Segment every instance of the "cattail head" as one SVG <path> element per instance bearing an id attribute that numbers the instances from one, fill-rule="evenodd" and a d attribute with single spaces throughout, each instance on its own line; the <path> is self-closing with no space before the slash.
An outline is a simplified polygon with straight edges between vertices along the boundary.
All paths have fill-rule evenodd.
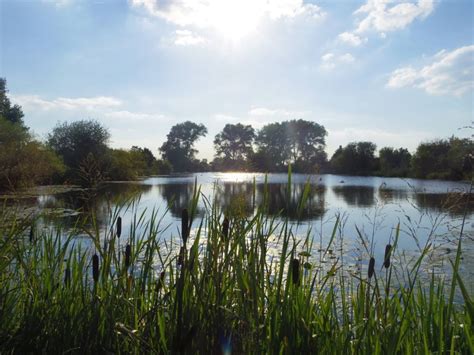
<path id="1" fill-rule="evenodd" d="M 131 245 L 129 244 L 127 244 L 125 250 L 125 267 L 128 268 L 130 266 L 131 262 Z"/>
<path id="2" fill-rule="evenodd" d="M 158 280 L 156 284 L 156 288 L 155 291 L 158 292 L 164 287 L 165 275 L 165 271 L 162 271 Z"/>
<path id="3" fill-rule="evenodd" d="M 34 227 L 33 224 L 30 228 L 29 235 L 29 239 L 30 243 L 34 241 Z"/>
<path id="4" fill-rule="evenodd" d="M 99 258 L 97 254 L 94 254 L 92 258 L 93 277 L 94 282 L 97 283 L 99 278 Z"/>
<path id="5" fill-rule="evenodd" d="M 117 218 L 116 225 L 116 232 L 117 238 L 120 238 L 122 231 L 122 220 L 120 216 Z"/>
<path id="6" fill-rule="evenodd" d="M 64 282 L 65 286 L 69 286 L 71 277 L 71 271 L 69 267 L 66 267 L 65 271 Z"/>
<path id="7" fill-rule="evenodd" d="M 294 258 L 293 260 L 292 258 L 291 264 L 292 280 L 294 285 L 299 285 L 300 279 L 300 262 L 298 259 Z"/>
<path id="8" fill-rule="evenodd" d="M 181 247 L 180 250 L 178 257 L 177 264 L 178 266 L 182 266 L 184 265 L 185 251 L 185 247 Z"/>
<path id="9" fill-rule="evenodd" d="M 373 257 L 371 257 L 369 263 L 368 271 L 368 275 L 369 279 L 374 275 L 375 267 L 375 258 Z"/>
<path id="10" fill-rule="evenodd" d="M 223 222 L 222 231 L 222 236 L 226 241 L 229 235 L 229 219 L 226 217 L 225 217 Z"/>
<path id="11" fill-rule="evenodd" d="M 189 218 L 188 211 L 187 209 L 183 209 L 182 214 L 182 229 L 181 229 L 183 244 L 186 245 L 187 240 L 189 236 Z"/>
<path id="12" fill-rule="evenodd" d="M 384 262 L 384 266 L 385 268 L 389 268 L 390 266 L 390 259 L 392 246 L 391 244 L 387 244 L 385 249 Z"/>

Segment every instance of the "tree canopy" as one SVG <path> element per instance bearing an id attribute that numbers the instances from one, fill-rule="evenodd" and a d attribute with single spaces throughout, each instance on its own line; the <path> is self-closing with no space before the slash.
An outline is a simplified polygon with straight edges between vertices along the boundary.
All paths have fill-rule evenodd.
<path id="1" fill-rule="evenodd" d="M 237 169 L 242 170 L 247 168 L 246 163 L 253 152 L 252 144 L 255 137 L 255 130 L 249 125 L 239 124 L 227 124 L 222 131 L 215 136 L 214 145 L 216 152 L 216 160 L 218 162 L 220 170 L 230 170 Z"/>
<path id="2" fill-rule="evenodd" d="M 375 157 L 376 145 L 371 142 L 361 141 L 363 142 L 354 142 L 350 143 L 345 147 L 340 146 L 333 155 L 330 161 L 331 166 L 334 172 L 339 174 L 358 175 L 370 175 L 376 170 L 376 159 Z"/>
<path id="3" fill-rule="evenodd" d="M 170 162 L 175 172 L 179 172 L 192 171 L 195 164 L 195 155 L 197 151 L 194 149 L 194 145 L 197 140 L 207 134 L 207 128 L 202 124 L 197 124 L 191 121 L 187 121 L 173 126 L 167 137 L 167 139 L 160 148 L 163 158 L 164 159 Z"/>
<path id="4" fill-rule="evenodd" d="M 12 106 L 10 101 L 7 95 L 8 91 L 7 88 L 6 79 L 0 77 L 0 116 L 4 118 L 5 120 L 22 127 L 26 129 L 24 125 L 23 119 L 24 115 L 22 110 L 19 105 L 14 105 Z"/>

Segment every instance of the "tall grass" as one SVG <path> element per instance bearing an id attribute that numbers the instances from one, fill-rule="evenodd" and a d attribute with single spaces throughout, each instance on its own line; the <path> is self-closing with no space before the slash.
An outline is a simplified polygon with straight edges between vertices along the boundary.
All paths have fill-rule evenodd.
<path id="1" fill-rule="evenodd" d="M 305 353 L 362 354 L 474 353 L 473 317 L 474 307 L 459 270 L 462 247 L 462 230 L 455 260 L 452 266 L 452 281 L 448 284 L 433 275 L 427 284 L 419 280 L 420 267 L 429 249 L 427 244 L 415 263 L 407 266 L 393 261 L 401 227 L 394 226 L 395 234 L 391 245 L 386 246 L 381 270 L 376 267 L 373 253 L 367 257 L 366 268 L 350 274 L 339 259 L 327 259 L 336 245 L 341 219 L 337 219 L 331 235 L 323 236 L 326 244 L 317 251 L 312 246 L 313 235 L 310 231 L 302 241 L 288 220 L 267 216 L 265 203 L 249 218 L 223 213 L 216 204 L 202 196 L 197 185 L 193 197 L 183 214 L 179 239 L 162 239 L 163 221 L 155 210 L 147 220 L 144 213 L 134 216 L 129 231 L 122 230 L 121 209 L 112 210 L 109 227 L 103 230 L 97 226 L 88 230 L 86 239 L 80 226 L 66 233 L 61 230 L 38 230 L 13 216 L 0 216 L 0 353 L 7 353 L 223 353 Z M 204 198 L 207 212 L 201 220 L 196 219 L 197 201 Z M 463 303 L 455 304 L 454 296 L 458 287 L 463 299 Z M 319 264 L 324 258 L 333 263 L 324 268 Z M 291 173 L 287 192 L 291 196 Z M 277 254 L 272 247 L 276 240 Z"/>

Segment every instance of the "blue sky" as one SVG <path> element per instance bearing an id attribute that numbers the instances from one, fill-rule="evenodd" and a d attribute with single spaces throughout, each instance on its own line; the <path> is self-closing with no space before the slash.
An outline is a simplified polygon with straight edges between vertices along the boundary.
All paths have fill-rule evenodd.
<path id="1" fill-rule="evenodd" d="M 458 129 L 473 121 L 474 83 L 474 27 L 473 2 L 469 0 L 335 1 L 262 0 L 0 0 L 0 76 L 6 77 L 12 101 L 23 106 L 26 124 L 42 139 L 58 121 L 96 118 L 111 130 L 113 147 L 129 148 L 133 145 L 146 146 L 156 154 L 172 125 L 188 119 L 208 126 L 209 134 L 198 142 L 199 157 L 213 159 L 213 137 L 228 123 L 246 122 L 258 129 L 266 123 L 297 118 L 312 120 L 324 125 L 328 131 L 327 150 L 330 155 L 339 145 L 358 140 L 370 140 L 382 146 L 406 147 L 413 151 L 419 142 L 439 137 L 469 136 L 471 132 Z"/>

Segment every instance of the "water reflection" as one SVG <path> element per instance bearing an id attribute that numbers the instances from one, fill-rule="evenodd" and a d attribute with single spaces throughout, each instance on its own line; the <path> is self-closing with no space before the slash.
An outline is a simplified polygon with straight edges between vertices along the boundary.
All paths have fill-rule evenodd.
<path id="1" fill-rule="evenodd" d="M 188 208 L 193 198 L 195 186 L 193 183 L 182 183 L 178 184 L 168 184 L 158 185 L 157 188 L 163 200 L 165 201 L 171 215 L 176 218 L 180 218 L 183 209 Z M 196 217 L 202 217 L 204 214 L 204 209 L 198 206 L 196 213 Z"/>
<path id="2" fill-rule="evenodd" d="M 375 188 L 371 186 L 333 186 L 332 190 L 336 196 L 343 199 L 348 206 L 361 207 L 365 208 L 373 206 L 376 202 L 375 193 Z"/>

